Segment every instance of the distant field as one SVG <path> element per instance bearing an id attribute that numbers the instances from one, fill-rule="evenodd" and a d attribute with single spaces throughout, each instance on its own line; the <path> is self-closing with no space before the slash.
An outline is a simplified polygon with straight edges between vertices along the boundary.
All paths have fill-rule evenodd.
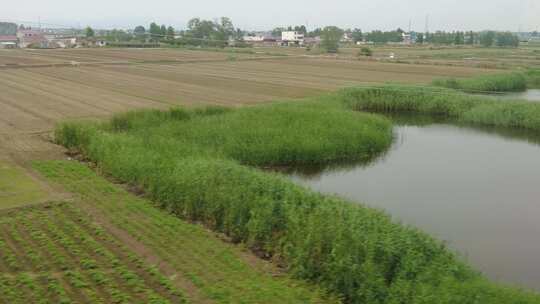
<path id="1" fill-rule="evenodd" d="M 185 50 L 169 49 L 131 49 L 127 48 L 123 49 L 83 49 L 74 49 L 34 50 L 30 49 L 18 50 L 0 50 L 0 67 L 3 65 L 38 65 L 68 63 L 74 62 L 81 63 L 118 63 L 127 62 L 162 61 L 181 62 L 203 60 L 227 60 L 229 52 L 206 52 Z M 257 57 L 253 54 L 240 53 L 235 55 L 241 58 L 250 58 Z"/>
<path id="2" fill-rule="evenodd" d="M 395 57 L 394 61 L 406 62 L 414 64 L 448 65 L 455 66 L 465 66 L 496 69 L 499 68 L 517 68 L 540 67 L 540 48 L 521 47 L 519 48 L 496 48 L 466 47 L 390 47 L 381 46 L 373 48 L 375 56 L 388 59 L 389 53 L 394 53 Z"/>
<path id="3" fill-rule="evenodd" d="M 457 66 L 500 69 L 536 67 L 540 67 L 540 46 L 523 46 L 519 48 L 489 48 L 462 46 L 461 47 L 451 46 L 399 46 L 377 45 L 364 45 L 360 46 L 350 46 L 342 47 L 337 55 L 325 55 L 327 56 L 350 60 L 368 60 L 386 62 L 429 65 L 448 66 Z M 292 55 L 305 55 L 320 56 L 318 51 L 315 49 L 309 53 L 305 48 L 255 48 L 254 50 L 262 53 L 267 52 L 274 52 Z M 373 50 L 373 57 L 360 57 L 356 56 L 362 47 L 367 47 Z M 390 54 L 394 54 L 394 59 L 390 59 Z"/>

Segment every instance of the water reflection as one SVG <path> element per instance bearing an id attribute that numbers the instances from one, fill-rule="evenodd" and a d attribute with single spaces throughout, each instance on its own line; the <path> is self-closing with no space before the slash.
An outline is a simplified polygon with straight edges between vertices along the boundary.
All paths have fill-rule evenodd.
<path id="1" fill-rule="evenodd" d="M 529 89 L 528 91 L 522 92 L 505 93 L 501 94 L 487 94 L 489 95 L 482 94 L 480 95 L 492 97 L 497 99 L 510 100 L 522 100 L 534 102 L 540 102 L 540 89 Z"/>
<path id="2" fill-rule="evenodd" d="M 388 150 L 373 158 L 360 160 L 305 166 L 297 166 L 266 168 L 267 169 L 291 175 L 297 175 L 306 178 L 317 178 L 322 174 L 326 174 L 330 172 L 341 172 L 355 170 L 372 166 L 384 161 L 388 154 L 393 151 L 398 150 L 404 143 L 406 136 L 400 131 L 404 126 L 421 127 L 428 127 L 434 125 L 451 125 L 456 128 L 462 129 L 466 132 L 475 131 L 492 136 L 500 137 L 506 140 L 522 141 L 537 145 L 540 145 L 540 133 L 533 132 L 528 130 L 514 129 L 492 126 L 485 126 L 460 122 L 445 116 L 438 116 L 415 114 L 390 114 L 385 114 L 386 117 L 390 118 L 397 127 L 394 132 L 394 141 L 392 145 Z"/>

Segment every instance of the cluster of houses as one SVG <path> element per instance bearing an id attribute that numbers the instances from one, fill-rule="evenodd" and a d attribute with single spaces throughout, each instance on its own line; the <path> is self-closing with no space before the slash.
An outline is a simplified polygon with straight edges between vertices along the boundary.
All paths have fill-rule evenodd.
<path id="1" fill-rule="evenodd" d="M 312 37 L 306 37 L 303 33 L 296 31 L 282 31 L 281 36 L 276 37 L 270 32 L 253 32 L 246 34 L 243 38 L 244 42 L 249 43 L 256 46 L 305 46 L 314 45 L 320 43 L 320 37 L 310 38 Z"/>
<path id="2" fill-rule="evenodd" d="M 0 49 L 29 48 L 62 48 L 95 47 L 99 47 L 106 46 L 107 42 L 103 40 L 71 35 L 60 34 L 50 31 L 46 31 L 38 29 L 33 29 L 18 29 L 15 35 L 0 35 Z"/>
<path id="3" fill-rule="evenodd" d="M 311 37 L 306 37 L 303 33 L 295 31 L 283 31 L 280 37 L 276 37 L 270 32 L 253 32 L 246 34 L 243 38 L 244 42 L 257 46 L 312 46 L 319 45 L 321 41 L 321 36 Z M 407 45 L 416 43 L 417 38 L 417 33 L 413 32 L 407 33 L 405 31 L 402 35 L 403 41 L 398 43 Z M 340 42 L 345 43 L 368 44 L 371 42 L 364 40 L 355 42 L 351 33 L 345 32 Z"/>

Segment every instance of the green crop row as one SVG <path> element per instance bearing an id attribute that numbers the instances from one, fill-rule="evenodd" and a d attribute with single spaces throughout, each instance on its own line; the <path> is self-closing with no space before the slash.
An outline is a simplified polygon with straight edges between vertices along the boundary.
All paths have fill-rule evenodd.
<path id="1" fill-rule="evenodd" d="M 135 256 L 128 256 L 111 236 L 99 233 L 90 221 L 75 208 L 66 204 L 53 204 L 47 208 L 35 207 L 3 215 L 0 224 L 1 256 L 14 256 L 19 263 L 13 266 L 8 259 L 0 259 L 0 266 L 3 276 L 0 277 L 0 292 L 6 296 L 9 303 L 70 303 L 79 301 L 97 303 L 147 303 L 151 300 L 155 303 L 183 303 L 183 294 L 174 289 L 169 290 L 156 288 L 164 280 L 169 280 L 156 274 L 148 275 L 152 268 L 144 266 Z"/>

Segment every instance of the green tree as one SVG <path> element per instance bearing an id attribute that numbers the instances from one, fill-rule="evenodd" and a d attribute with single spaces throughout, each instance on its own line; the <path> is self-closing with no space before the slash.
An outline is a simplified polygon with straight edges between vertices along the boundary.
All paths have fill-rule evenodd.
<path id="1" fill-rule="evenodd" d="M 17 31 L 17 24 L 8 22 L 0 22 L 0 35 L 16 35 Z M 25 26 L 21 25 L 22 28 L 20 29 L 24 29 L 24 27 Z"/>
<path id="2" fill-rule="evenodd" d="M 496 45 L 500 47 L 518 47 L 519 45 L 519 37 L 516 35 L 510 32 L 500 32 L 502 33 L 497 33 L 496 36 L 495 41 L 496 39 Z"/>
<path id="3" fill-rule="evenodd" d="M 458 45 L 462 45 L 465 44 L 465 36 L 463 32 L 458 31 L 458 32 L 455 33 L 454 40 L 454 44 Z"/>
<path id="4" fill-rule="evenodd" d="M 298 26 L 295 26 L 294 31 L 296 31 L 305 35 L 307 34 L 307 31 L 306 26 L 302 25 Z"/>
<path id="5" fill-rule="evenodd" d="M 234 38 L 237 32 L 230 18 L 223 17 L 218 21 L 202 20 L 198 18 L 191 19 L 188 23 L 188 29 L 186 33 L 186 38 L 184 39 L 187 44 L 198 45 L 202 44 L 206 45 L 222 47 L 226 46 L 230 38 Z"/>
<path id="6" fill-rule="evenodd" d="M 170 25 L 167 29 L 167 31 L 166 35 L 168 40 L 173 40 L 175 36 L 175 29 L 171 26 Z"/>
<path id="7" fill-rule="evenodd" d="M 469 45 L 474 45 L 475 43 L 475 33 L 472 31 L 471 31 L 468 33 L 467 42 L 465 42 Z"/>
<path id="8" fill-rule="evenodd" d="M 89 25 L 85 30 L 85 36 L 88 38 L 94 37 L 95 36 L 95 32 L 94 31 Z"/>
<path id="9" fill-rule="evenodd" d="M 136 38 L 142 41 L 144 41 L 146 37 L 146 30 L 144 26 L 136 26 L 133 32 Z"/>
<path id="10" fill-rule="evenodd" d="M 355 28 L 352 32 L 352 38 L 355 43 L 360 42 L 358 41 L 363 41 L 363 34 L 361 30 L 362 29 Z"/>
<path id="11" fill-rule="evenodd" d="M 316 29 L 310 32 L 308 32 L 307 37 L 320 37 L 322 33 L 322 29 L 320 28 L 316 28 Z"/>
<path id="12" fill-rule="evenodd" d="M 481 34 L 480 35 L 480 44 L 484 47 L 490 47 L 494 45 L 496 33 L 493 31 L 488 31 Z"/>
<path id="13" fill-rule="evenodd" d="M 403 35 L 402 37 L 403 30 L 399 29 L 395 31 L 384 32 L 379 30 L 373 31 L 367 34 L 366 36 L 367 40 L 376 43 L 400 42 L 404 41 L 403 40 Z"/>
<path id="14" fill-rule="evenodd" d="M 283 31 L 286 31 L 286 28 L 282 27 L 277 27 L 272 30 L 272 36 L 277 37 L 281 37 Z"/>
<path id="15" fill-rule="evenodd" d="M 416 40 L 416 43 L 419 44 L 423 44 L 424 42 L 424 34 L 422 33 L 418 33 Z"/>
<path id="16" fill-rule="evenodd" d="M 215 30 L 215 26 L 214 22 L 206 20 L 202 20 L 198 18 L 192 18 L 188 23 L 188 30 L 189 34 L 198 39 L 210 39 L 210 38 Z"/>
<path id="17" fill-rule="evenodd" d="M 243 42 L 244 33 L 245 35 L 244 31 L 243 31 L 239 28 L 237 28 L 234 35 L 235 40 L 242 40 Z"/>
<path id="18" fill-rule="evenodd" d="M 160 30 L 160 34 L 162 39 L 166 37 L 167 33 L 167 29 L 166 25 L 161 25 Z"/>
<path id="19" fill-rule="evenodd" d="M 228 44 L 229 39 L 234 37 L 236 30 L 233 24 L 231 19 L 227 17 L 222 17 L 219 21 L 214 24 L 214 30 L 211 34 L 211 38 L 214 40 L 212 44 L 215 46 L 224 47 Z"/>
<path id="20" fill-rule="evenodd" d="M 107 32 L 106 35 L 106 40 L 110 41 L 119 42 L 123 42 L 128 41 L 132 39 L 132 35 L 130 35 L 124 31 L 122 30 L 113 29 L 113 30 Z"/>
<path id="21" fill-rule="evenodd" d="M 344 31 L 338 27 L 334 26 L 327 26 L 322 30 L 321 37 L 321 46 L 326 52 L 331 53 L 335 53 L 338 51 L 339 47 L 339 43 L 343 35 Z"/>
<path id="22" fill-rule="evenodd" d="M 358 54 L 358 56 L 362 56 L 371 57 L 373 54 L 373 52 L 370 48 L 366 47 L 362 47 Z"/>
<path id="23" fill-rule="evenodd" d="M 427 43 L 432 43 L 433 41 L 433 34 L 432 34 L 428 32 L 426 32 L 424 36 L 424 42 Z"/>
<path id="24" fill-rule="evenodd" d="M 159 40 L 159 38 L 161 35 L 161 27 L 154 22 L 153 21 L 150 25 L 149 32 L 152 40 L 155 41 Z"/>

